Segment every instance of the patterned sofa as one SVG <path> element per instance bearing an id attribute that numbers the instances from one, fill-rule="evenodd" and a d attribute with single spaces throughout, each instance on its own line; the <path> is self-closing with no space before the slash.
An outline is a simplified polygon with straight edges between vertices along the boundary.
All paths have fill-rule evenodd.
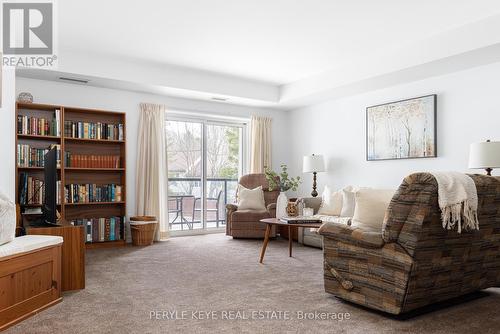
<path id="1" fill-rule="evenodd" d="M 437 182 L 430 173 L 416 173 L 405 178 L 390 203 L 381 230 L 377 230 L 332 223 L 325 223 L 318 232 L 324 236 L 324 282 L 326 291 L 346 300 L 371 308 L 394 314 L 400 314 L 423 306 L 466 294 L 478 290 L 500 285 L 500 178 L 480 175 L 470 175 L 476 184 L 479 200 L 478 213 L 480 230 L 458 233 L 453 230 L 446 230 L 442 227 L 438 202 Z"/>

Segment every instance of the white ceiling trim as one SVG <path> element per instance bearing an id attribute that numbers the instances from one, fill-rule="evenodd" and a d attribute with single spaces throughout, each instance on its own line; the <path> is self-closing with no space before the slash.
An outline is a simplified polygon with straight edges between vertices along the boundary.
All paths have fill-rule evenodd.
<path id="1" fill-rule="evenodd" d="M 89 80 L 88 85 L 194 99 L 211 100 L 215 97 L 227 99 L 227 103 L 288 110 L 334 98 L 338 98 L 412 81 L 500 61 L 500 14 L 488 18 L 437 34 L 427 39 L 370 57 L 362 56 L 340 70 L 329 71 L 282 86 L 204 71 L 168 65 L 163 65 L 130 59 L 117 58 L 80 52 L 60 50 L 58 70 L 18 70 L 17 75 L 31 78 L 57 81 L 60 76 Z"/>

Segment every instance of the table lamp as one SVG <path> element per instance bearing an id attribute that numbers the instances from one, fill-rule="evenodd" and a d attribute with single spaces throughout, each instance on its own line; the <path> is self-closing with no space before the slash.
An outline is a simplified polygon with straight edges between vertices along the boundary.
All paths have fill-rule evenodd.
<path id="1" fill-rule="evenodd" d="M 313 189 L 311 193 L 312 197 L 317 197 L 318 193 L 316 189 L 317 183 L 316 185 L 317 172 L 324 172 L 325 170 L 325 166 L 324 159 L 322 155 L 318 155 L 312 154 L 313 155 L 304 156 L 303 159 L 303 172 L 306 173 L 313 173 Z"/>
<path id="2" fill-rule="evenodd" d="M 469 168 L 474 169 L 485 169 L 488 176 L 492 176 L 491 175 L 492 168 L 500 167 L 500 142 L 492 142 L 488 139 L 486 142 L 474 143 L 470 145 L 469 159 Z"/>

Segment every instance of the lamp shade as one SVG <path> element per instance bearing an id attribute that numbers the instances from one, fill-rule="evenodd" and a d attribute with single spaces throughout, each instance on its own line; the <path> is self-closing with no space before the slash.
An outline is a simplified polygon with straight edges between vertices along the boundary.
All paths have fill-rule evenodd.
<path id="1" fill-rule="evenodd" d="M 312 155 L 304 156 L 303 159 L 303 172 L 305 173 L 320 172 L 324 172 L 325 170 L 325 166 L 324 159 L 322 155 L 316 155 Z"/>
<path id="2" fill-rule="evenodd" d="M 494 142 L 486 141 L 488 142 L 474 143 L 470 145 L 469 162 L 469 168 L 475 169 L 476 168 L 491 168 L 500 167 L 500 142 Z"/>

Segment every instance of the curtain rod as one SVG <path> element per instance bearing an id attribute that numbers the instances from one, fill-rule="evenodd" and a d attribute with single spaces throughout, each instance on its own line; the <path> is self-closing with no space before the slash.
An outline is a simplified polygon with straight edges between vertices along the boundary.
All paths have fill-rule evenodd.
<path id="1" fill-rule="evenodd" d="M 246 124 L 250 122 L 251 116 L 246 117 L 226 115 L 215 113 L 207 112 L 203 112 L 190 110 L 170 109 L 168 107 L 166 108 L 167 118 L 169 115 L 174 116 L 204 118 L 214 120 L 227 120 L 236 121 L 240 123 Z"/>

